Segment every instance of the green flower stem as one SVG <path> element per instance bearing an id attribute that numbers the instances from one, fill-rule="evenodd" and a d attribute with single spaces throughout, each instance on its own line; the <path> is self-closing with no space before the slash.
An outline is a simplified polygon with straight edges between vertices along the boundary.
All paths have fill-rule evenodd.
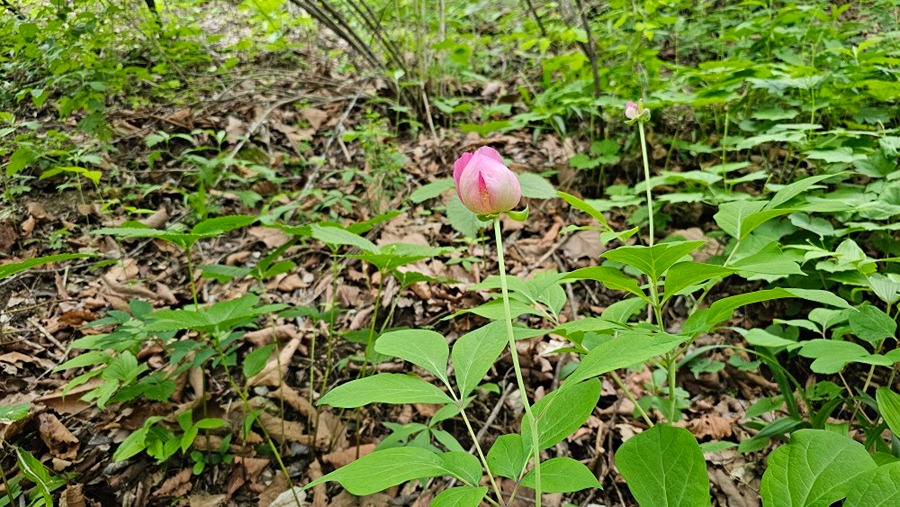
<path id="1" fill-rule="evenodd" d="M 651 247 L 654 245 L 654 219 L 652 195 L 649 181 L 650 179 L 649 161 L 648 156 L 646 138 L 643 123 L 643 119 L 639 119 L 638 123 L 643 159 L 643 165 L 645 178 L 649 225 L 649 235 L 648 242 Z"/>
<path id="2" fill-rule="evenodd" d="M 538 442 L 538 432 L 536 420 L 530 406 L 519 362 L 512 323 L 512 319 L 509 299 L 507 278 L 503 248 L 500 219 L 498 215 L 494 220 L 494 227 L 504 309 L 509 347 L 518 386 L 525 413 L 525 419 L 531 430 L 532 440 L 532 446 L 535 474 L 535 507 L 541 507 L 541 485 L 540 452 Z"/>
<path id="3" fill-rule="evenodd" d="M 472 438 L 479 458 L 483 465 L 495 494 L 499 503 L 494 502 L 487 498 L 489 502 L 495 505 L 503 505 L 503 497 L 492 473 L 482 449 L 477 435 L 474 431 L 466 414 L 462 399 L 458 398 L 452 388 L 448 385 L 448 391 L 456 404 L 459 407 L 462 418 L 469 434 Z"/>
<path id="4" fill-rule="evenodd" d="M 649 161 L 644 123 L 644 118 L 639 118 L 638 123 L 646 188 L 646 193 L 648 212 L 649 231 L 648 244 L 651 248 L 654 244 L 655 233 L 654 226 L 654 215 L 652 194 L 650 184 L 650 178 Z M 669 391 L 669 423 L 674 422 L 677 405 L 675 382 L 677 371 L 677 356 L 670 352 L 666 357 L 666 363 Z M 666 332 L 662 319 L 661 307 L 656 280 L 648 280 L 650 285 L 657 324 L 662 332 Z"/>
<path id="5" fill-rule="evenodd" d="M 645 410 L 638 402 L 619 376 L 614 371 L 609 373 L 614 381 L 627 397 L 634 405 L 636 409 L 649 427 L 653 427 L 654 424 Z"/>

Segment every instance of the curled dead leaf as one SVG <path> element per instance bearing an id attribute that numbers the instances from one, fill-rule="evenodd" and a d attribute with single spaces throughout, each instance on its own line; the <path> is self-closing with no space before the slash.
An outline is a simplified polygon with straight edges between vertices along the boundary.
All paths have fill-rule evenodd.
<path id="1" fill-rule="evenodd" d="M 80 442 L 59 420 L 54 414 L 44 412 L 38 416 L 39 424 L 39 433 L 42 440 L 48 448 L 51 455 L 56 458 L 67 460 L 72 460 L 76 458 L 80 446 Z"/>

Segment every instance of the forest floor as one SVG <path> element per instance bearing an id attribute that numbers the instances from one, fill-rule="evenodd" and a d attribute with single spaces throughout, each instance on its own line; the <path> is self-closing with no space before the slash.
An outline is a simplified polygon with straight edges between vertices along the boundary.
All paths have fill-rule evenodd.
<path id="1" fill-rule="evenodd" d="M 33 404 L 29 417 L 12 424 L 0 424 L 0 437 L 32 453 L 65 481 L 59 505 L 269 505 L 290 486 L 256 433 L 224 443 L 230 463 L 208 463 L 202 474 L 193 474 L 194 460 L 179 453 L 162 465 L 143 453 L 119 463 L 111 459 L 118 445 L 154 415 L 175 422 L 174 415 L 190 408 L 240 424 L 240 401 L 219 368 L 181 373 L 171 402 L 109 404 L 104 411 L 78 398 L 100 382 L 91 381 L 65 393 L 64 388 L 80 370 L 54 369 L 79 353 L 70 347 L 73 340 L 111 329 L 84 327 L 139 298 L 159 309 L 191 305 L 191 275 L 202 304 L 228 300 L 256 290 L 266 302 L 323 309 L 335 300 L 340 308 L 334 328 L 341 334 L 381 325 L 391 306 L 395 307 L 388 326 L 429 327 L 452 339 L 486 322 L 476 315 L 455 313 L 487 301 L 489 292 L 471 287 L 495 272 L 489 241 L 468 241 L 452 228 L 445 212 L 447 194 L 416 204 L 408 200 L 411 191 L 451 173 L 455 158 L 486 144 L 498 149 L 515 172 L 553 172 L 555 188 L 578 196 L 596 197 L 595 180 L 568 167 L 567 160 L 582 147 L 551 132 L 516 131 L 482 137 L 441 125 L 416 132 L 372 117 L 392 118 L 384 105 L 388 90 L 379 79 L 339 74 L 330 64 L 311 55 L 305 66 L 296 69 L 263 58 L 237 67 L 230 77 L 206 84 L 197 101 L 130 108 L 123 103 L 109 111 L 113 132 L 108 173 L 99 187 L 43 179 L 19 199 L 0 222 L 0 264 L 65 251 L 95 251 L 109 261 L 79 260 L 24 271 L 0 282 L 0 402 Z M 447 257 L 430 258 L 413 266 L 420 273 L 453 281 L 420 283 L 402 291 L 392 280 L 379 292 L 377 269 L 348 257 L 335 280 L 334 257 L 326 246 L 313 240 L 289 248 L 283 256 L 297 267 L 266 282 L 263 291 L 249 278 L 220 283 L 191 273 L 182 251 L 159 239 L 118 240 L 91 232 L 137 218 L 148 227 L 163 228 L 195 220 L 198 166 L 183 155 L 196 147 L 218 145 L 209 132 L 225 132 L 217 148 L 258 164 L 239 164 L 222 172 L 203 198 L 209 215 L 265 215 L 280 206 L 299 205 L 286 215 L 292 225 L 306 225 L 311 217 L 323 217 L 344 225 L 366 221 L 392 210 L 400 212 L 364 235 L 377 245 L 395 242 L 458 248 Z M 251 403 L 278 408 L 261 420 L 276 441 L 292 481 L 301 485 L 366 453 L 388 434 L 384 422 L 422 422 L 435 413 L 428 405 L 374 406 L 344 411 L 314 405 L 320 394 L 309 382 L 330 373 L 330 387 L 357 378 L 359 363 L 341 360 L 362 352 L 362 345 L 337 337 L 331 351 L 326 322 L 301 317 L 270 321 L 260 331 L 247 333 L 241 355 L 276 335 L 280 345 L 280 374 L 250 380 Z M 568 224 L 590 225 L 590 218 L 557 199 L 530 200 L 527 222 L 503 221 L 509 273 L 522 279 L 543 271 L 566 271 L 596 264 L 605 247 L 597 231 L 561 232 Z M 601 481 L 604 489 L 570 496 L 546 495 L 544 505 L 636 505 L 611 459 L 617 446 L 646 427 L 617 385 L 604 378 L 600 402 L 585 426 L 546 454 L 570 456 L 586 463 Z M 702 441 L 740 441 L 754 433 L 744 425 L 746 409 L 758 399 L 779 394 L 778 386 L 763 375 L 731 366 L 728 351 L 720 354 L 724 369 L 696 374 L 684 367 L 678 380 L 690 400 L 679 423 Z M 743 454 L 733 447 L 705 454 L 716 506 L 757 507 L 763 452 Z M 200 241 L 192 252 L 192 265 L 250 266 L 291 239 L 283 232 L 258 224 L 220 238 Z M 481 392 L 473 403 L 472 422 L 488 444 L 498 434 L 518 431 L 522 408 L 508 356 L 489 373 L 497 392 Z M 343 492 L 333 483 L 308 490 L 308 501 L 315 506 L 386 505 L 426 506 L 448 481 L 415 482 L 361 499 Z M 559 384 L 568 355 L 551 353 L 563 343 L 548 333 L 519 343 L 529 398 L 535 400 Z M 590 281 L 569 284 L 564 319 L 597 314 L 623 296 Z M 717 241 L 705 235 L 715 227 L 709 212 L 701 208 L 694 216 L 676 216 L 657 236 L 710 240 L 706 256 L 717 254 Z M 652 371 L 647 366 L 622 373 L 625 383 L 637 397 L 647 393 Z M 632 156 L 605 176 L 607 184 L 637 182 L 638 159 Z M 167 367 L 161 346 L 149 341 L 136 358 L 151 371 Z M 519 83 L 489 83 L 471 93 L 491 102 Z M 220 432 L 196 439 L 193 450 L 214 451 L 223 448 Z M 166 151 L 153 164 L 149 137 L 167 133 Z M 469 446 L 462 423 L 447 421 L 443 427 Z M 722 343 L 735 337 L 717 334 L 697 341 L 696 348 Z M 402 362 L 379 363 L 378 371 L 404 371 Z M 626 216 L 607 216 L 614 229 L 627 229 Z M 661 165 L 666 150 L 656 145 L 651 163 Z M 404 161 L 385 170 L 383 157 L 398 156 Z M 754 322 L 766 321 L 766 308 L 756 306 Z M 710 300 L 745 289 L 726 286 Z M 510 505 L 531 505 L 526 495 Z M 249 190 L 263 199 L 246 200 Z M 134 208 L 154 213 L 135 216 Z M 742 326 L 739 314 L 729 325 Z M 539 328 L 541 320 L 523 321 Z"/>

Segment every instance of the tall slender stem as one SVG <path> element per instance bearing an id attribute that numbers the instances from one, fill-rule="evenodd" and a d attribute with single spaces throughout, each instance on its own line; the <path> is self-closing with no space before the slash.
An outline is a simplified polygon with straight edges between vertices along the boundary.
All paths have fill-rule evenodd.
<path id="1" fill-rule="evenodd" d="M 654 217 L 652 195 L 650 185 L 650 173 L 646 139 L 643 121 L 639 120 L 638 122 L 641 145 L 642 150 L 644 174 L 645 178 L 649 226 L 649 237 L 648 242 L 649 246 L 654 246 Z"/>
<path id="2" fill-rule="evenodd" d="M 496 505 L 503 505 L 503 497 L 492 473 L 482 449 L 477 435 L 474 431 L 468 418 L 465 412 L 464 401 L 457 397 L 452 388 L 448 385 L 448 391 L 460 410 L 460 414 L 471 437 L 472 437 L 478 456 L 488 475 L 489 480 L 499 503 Z"/>
<path id="3" fill-rule="evenodd" d="M 525 413 L 525 418 L 531 430 L 532 442 L 532 448 L 535 476 L 535 507 L 541 507 L 541 485 L 540 452 L 538 438 L 537 423 L 530 405 L 519 362 L 512 323 L 512 319 L 509 299 L 507 278 L 503 248 L 500 220 L 499 216 L 494 219 L 494 227 L 503 301 L 505 319 L 511 357 L 519 390 Z"/>

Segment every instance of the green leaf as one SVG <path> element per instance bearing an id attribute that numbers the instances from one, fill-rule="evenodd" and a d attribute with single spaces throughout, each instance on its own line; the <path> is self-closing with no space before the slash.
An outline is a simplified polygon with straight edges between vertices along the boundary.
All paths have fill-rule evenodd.
<path id="1" fill-rule="evenodd" d="M 699 263 L 691 261 L 680 262 L 672 266 L 667 272 L 665 278 L 665 284 L 663 302 L 678 294 L 682 290 L 713 278 L 722 276 L 726 276 L 732 273 L 732 269 L 721 266 Z"/>
<path id="2" fill-rule="evenodd" d="M 95 170 L 90 170 L 82 167 L 72 166 L 58 166 L 42 172 L 38 180 L 48 179 L 59 174 L 66 173 L 71 173 L 78 174 L 93 182 L 93 183 L 98 186 L 103 172 Z"/>
<path id="3" fill-rule="evenodd" d="M 53 479 L 49 472 L 38 459 L 25 450 L 18 447 L 14 447 L 17 456 L 17 460 L 21 473 L 30 481 L 35 484 L 38 492 L 47 506 L 53 505 L 53 499 L 51 493 L 51 485 Z"/>
<path id="4" fill-rule="evenodd" d="M 568 457 L 556 457 L 540 463 L 541 477 L 541 487 L 542 493 L 568 493 L 590 488 L 600 488 L 599 482 L 590 469 L 580 462 Z M 533 489 L 535 485 L 535 471 L 531 470 L 522 478 L 521 485 Z"/>
<path id="5" fill-rule="evenodd" d="M 352 408 L 361 406 L 371 403 L 380 403 L 403 404 L 411 403 L 442 404 L 450 403 L 451 399 L 437 387 L 420 379 L 402 374 L 377 374 L 372 376 L 354 380 L 336 387 L 320 399 L 318 405 L 329 405 L 340 408 Z"/>
<path id="6" fill-rule="evenodd" d="M 270 344 L 252 351 L 245 357 L 242 366 L 243 376 L 248 379 L 258 374 L 265 366 L 269 357 L 272 353 L 276 346 L 276 343 L 270 343 Z"/>
<path id="7" fill-rule="evenodd" d="M 815 339 L 804 342 L 799 354 L 804 357 L 815 359 L 810 367 L 814 372 L 822 374 L 834 374 L 839 372 L 848 364 L 870 356 L 869 352 L 859 344 L 845 341 L 821 339 Z"/>
<path id="8" fill-rule="evenodd" d="M 26 146 L 20 146 L 10 157 L 6 169 L 7 176 L 13 176 L 21 172 L 29 166 L 37 157 L 37 153 L 28 147 Z"/>
<path id="9" fill-rule="evenodd" d="M 658 244 L 652 247 L 642 246 L 624 246 L 606 252 L 601 255 L 611 261 L 624 263 L 637 269 L 646 275 L 653 281 L 659 280 L 662 275 L 672 266 L 684 257 L 703 245 L 705 241 L 699 240 L 697 241 L 681 241 Z"/>
<path id="10" fill-rule="evenodd" d="M 321 241 L 330 247 L 345 246 L 357 247 L 364 251 L 377 253 L 379 250 L 375 244 L 363 237 L 340 227 L 329 225 L 313 224 L 311 228 L 311 233 L 312 237 Z"/>
<path id="11" fill-rule="evenodd" d="M 431 182 L 417 189 L 410 195 L 409 199 L 413 202 L 417 204 L 433 198 L 437 197 L 446 191 L 454 188 L 455 184 L 452 178 L 442 178 Z"/>
<path id="12" fill-rule="evenodd" d="M 879 412 L 895 436 L 900 439 L 900 394 L 895 393 L 888 387 L 879 387 L 876 392 L 876 399 Z"/>
<path id="13" fill-rule="evenodd" d="M 546 179 L 536 174 L 528 172 L 516 173 L 520 183 L 523 197 L 542 199 L 550 199 L 556 197 L 556 190 Z"/>
<path id="14" fill-rule="evenodd" d="M 508 341 L 505 328 L 505 322 L 496 321 L 463 335 L 455 343 L 451 352 L 457 386 L 461 399 L 467 397 L 469 393 L 478 386 L 488 371 L 500 355 Z"/>
<path id="15" fill-rule="evenodd" d="M 594 377 L 622 368 L 647 361 L 653 357 L 667 353 L 689 338 L 681 335 L 657 334 L 638 334 L 622 333 L 619 337 L 609 340 L 595 347 L 583 358 L 581 363 L 565 381 L 561 389 L 568 389 L 585 380 Z"/>
<path id="16" fill-rule="evenodd" d="M 30 403 L 22 403 L 24 404 L 8 405 L 0 405 L 0 422 L 9 421 L 17 421 L 23 419 L 28 415 L 31 405 Z"/>
<path id="17" fill-rule="evenodd" d="M 437 332 L 427 330 L 413 329 L 387 332 L 379 337 L 375 344 L 375 351 L 381 354 L 400 358 L 422 368 L 431 373 L 446 384 L 448 383 L 446 373 L 449 354 L 449 348 L 445 338 Z"/>
<path id="18" fill-rule="evenodd" d="M 592 266 L 578 269 L 565 275 L 561 280 L 594 280 L 600 282 L 610 289 L 626 291 L 637 296 L 646 301 L 650 300 L 640 288 L 636 280 L 624 274 L 618 269 L 607 266 Z"/>
<path id="19" fill-rule="evenodd" d="M 849 322 L 851 329 L 855 335 L 873 345 L 877 345 L 886 338 L 894 337 L 897 330 L 897 322 L 878 308 L 874 306 L 866 304 L 858 308 L 859 311 L 851 313 L 849 317 Z"/>
<path id="20" fill-rule="evenodd" d="M 606 228 L 610 229 L 609 225 L 603 213 L 584 201 L 576 197 L 561 191 L 557 191 L 557 196 L 561 198 L 573 207 L 581 211 L 586 213 L 595 219 Z"/>
<path id="21" fill-rule="evenodd" d="M 725 232 L 733 237 L 738 238 L 744 237 L 742 225 L 748 216 L 761 210 L 767 205 L 762 201 L 749 201 L 743 200 L 724 203 L 719 206 L 719 210 L 713 217 L 719 227 Z"/>
<path id="22" fill-rule="evenodd" d="M 0 280 L 4 279 L 20 272 L 42 265 L 50 263 L 73 259 L 93 257 L 93 254 L 77 254 L 63 254 L 32 258 L 20 262 L 8 263 L 0 265 Z"/>
<path id="23" fill-rule="evenodd" d="M 524 469 L 527 459 L 525 452 L 525 446 L 521 435 L 517 434 L 506 434 L 498 437 L 491 447 L 486 457 L 487 462 L 490 469 L 493 474 L 512 479 L 518 479 Z"/>
<path id="24" fill-rule="evenodd" d="M 79 355 L 54 368 L 53 372 L 70 369 L 109 363 L 113 356 L 107 352 L 99 351 L 91 351 Z"/>
<path id="25" fill-rule="evenodd" d="M 512 219 L 518 222 L 524 222 L 527 220 L 529 213 L 529 209 L 526 205 L 525 209 L 520 211 L 510 210 L 506 212 L 506 215 Z"/>
<path id="26" fill-rule="evenodd" d="M 628 486 L 638 503 L 643 506 L 694 507 L 708 507 L 710 503 L 709 496 L 709 481 L 704 457 L 701 448 L 692 434 L 686 429 L 673 427 L 665 424 L 658 424 L 653 427 L 627 440 L 615 454 L 616 466 L 625 478 Z"/>
<path id="27" fill-rule="evenodd" d="M 822 174 L 805 178 L 784 186 L 775 193 L 766 205 L 764 209 L 768 210 L 778 208 L 792 199 L 813 187 L 817 183 L 846 173 L 838 173 L 836 174 Z"/>
<path id="28" fill-rule="evenodd" d="M 146 449 L 146 437 L 149 430 L 147 427 L 143 427 L 136 430 L 129 435 L 119 446 L 116 450 L 113 456 L 113 461 L 118 462 L 123 461 L 138 454 Z"/>
<path id="29" fill-rule="evenodd" d="M 402 447 L 376 451 L 307 484 L 304 490 L 328 481 L 337 481 L 350 493 L 357 496 L 370 495 L 396 485 L 415 479 L 443 476 L 448 474 L 440 455 L 425 449 L 413 447 Z"/>
<path id="30" fill-rule="evenodd" d="M 239 279 L 249 275 L 252 271 L 252 269 L 243 267 L 222 265 L 200 265 L 196 267 L 202 272 L 202 278 L 212 278 L 221 283 L 226 283 L 236 278 Z"/>
<path id="31" fill-rule="evenodd" d="M 532 412 L 537 420 L 538 430 L 538 445 L 540 450 L 546 449 L 561 441 L 580 427 L 586 422 L 596 406 L 600 396 L 601 384 L 594 378 L 565 389 L 558 389 L 549 393 L 533 405 Z M 531 453 L 531 446 L 532 438 L 530 425 L 523 421 L 522 436 L 527 454 Z"/>
<path id="32" fill-rule="evenodd" d="M 284 309 L 287 305 L 279 304 L 257 306 L 260 298 L 254 294 L 247 294 L 239 298 L 220 302 L 205 308 L 196 309 L 192 306 L 176 310 L 164 309 L 153 313 L 149 319 L 146 329 L 150 331 L 174 331 L 190 329 L 211 332 L 232 330 L 236 326 L 248 324 L 258 316 Z"/>
<path id="33" fill-rule="evenodd" d="M 490 224 L 490 222 L 485 222 L 478 219 L 477 215 L 468 209 L 460 200 L 455 192 L 450 197 L 447 207 L 447 217 L 453 229 L 467 237 L 472 238 L 477 237 L 480 230 Z"/>
<path id="34" fill-rule="evenodd" d="M 795 297 L 846 309 L 851 307 L 846 301 L 830 292 L 818 290 L 787 288 L 774 288 L 726 297 L 715 302 L 707 309 L 696 312 L 685 321 L 683 332 L 690 334 L 705 332 L 722 322 L 729 319 L 736 308 L 750 304 L 778 299 Z"/>
<path id="35" fill-rule="evenodd" d="M 461 480 L 468 485 L 476 485 L 481 482 L 482 472 L 480 461 L 473 455 L 463 451 L 451 451 L 439 455 L 447 474 L 455 477 Z"/>
<path id="36" fill-rule="evenodd" d="M 470 486 L 463 486 L 446 489 L 436 496 L 431 503 L 431 507 L 478 507 L 489 489 L 485 486 L 478 487 Z"/>
<path id="37" fill-rule="evenodd" d="M 847 496 L 857 478 L 876 468 L 875 463 L 861 444 L 843 435 L 825 430 L 803 429 L 792 433 L 790 444 L 778 448 L 769 455 L 768 467 L 762 477 L 760 493 L 764 506 L 793 507 L 827 507 Z"/>
<path id="38" fill-rule="evenodd" d="M 196 224 L 191 230 L 191 234 L 207 237 L 220 235 L 252 224 L 258 220 L 258 217 L 247 215 L 228 215 L 204 220 Z"/>
<path id="39" fill-rule="evenodd" d="M 786 339 L 759 328 L 753 328 L 744 333 L 745 340 L 751 345 L 758 347 L 766 347 L 775 349 L 779 349 L 783 348 L 789 351 L 800 347 L 804 344 L 798 342 Z"/>
<path id="40" fill-rule="evenodd" d="M 859 477 L 853 483 L 843 507 L 889 507 L 900 505 L 900 461 L 883 465 Z"/>

